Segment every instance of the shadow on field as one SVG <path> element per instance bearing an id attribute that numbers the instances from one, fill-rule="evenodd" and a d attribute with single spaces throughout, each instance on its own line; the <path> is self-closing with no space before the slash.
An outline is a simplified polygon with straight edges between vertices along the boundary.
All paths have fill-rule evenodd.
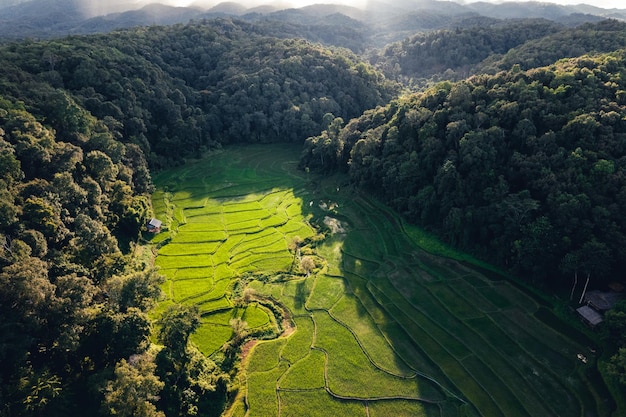
<path id="1" fill-rule="evenodd" d="M 400 415 L 405 404 L 432 397 L 434 406 L 422 407 L 421 415 L 442 417 L 451 416 L 480 416 L 506 417 L 608 415 L 598 406 L 590 387 L 599 390 L 597 378 L 589 382 L 589 368 L 580 363 L 576 355 L 592 356 L 585 340 L 563 332 L 542 303 L 504 279 L 495 279 L 482 269 L 427 253 L 410 240 L 398 215 L 379 203 L 355 191 L 345 175 L 321 176 L 297 170 L 300 148 L 292 145 L 249 145 L 244 147 L 229 147 L 223 154 L 188 164 L 155 179 L 163 195 L 176 190 L 172 208 L 163 203 L 162 209 L 168 216 L 168 226 L 194 229 L 187 233 L 207 233 L 199 216 L 213 216 L 212 208 L 217 207 L 226 226 L 238 225 L 236 238 L 224 253 L 224 257 L 199 266 L 208 269 L 221 264 L 233 274 L 224 280 L 249 272 L 266 272 L 261 268 L 270 265 L 272 273 L 284 274 L 295 255 L 287 250 L 283 237 L 292 239 L 298 228 L 282 232 L 275 250 L 267 250 L 277 242 L 271 239 L 263 245 L 252 244 L 267 229 L 276 228 L 274 214 L 254 218 L 271 202 L 284 211 L 286 220 L 292 215 L 302 224 L 299 215 L 326 235 L 325 239 L 313 242 L 316 254 L 327 263 L 310 287 L 313 277 L 281 284 L 267 283 L 271 296 L 281 297 L 288 291 L 294 310 L 317 318 L 336 329 L 336 334 L 316 334 L 313 343 L 325 343 L 341 355 L 339 344 L 332 338 L 340 333 L 350 342 L 353 335 L 358 345 L 352 344 L 356 356 L 361 354 L 389 380 L 417 381 L 417 391 L 406 397 L 371 398 L 352 394 L 344 399 L 385 411 L 385 415 Z M 193 253 L 169 258 L 179 277 L 181 270 L 202 258 Z M 354 381 L 349 371 L 337 378 L 368 393 L 376 381 Z M 326 299 L 317 292 L 318 311 L 308 310 L 307 303 L 316 296 L 316 284 L 325 279 Z M 287 266 L 279 270 L 268 263 L 278 253 L 287 260 Z M 217 338 L 215 325 L 205 332 L 207 338 Z M 330 363 L 339 360 L 331 356 L 326 362 L 325 373 Z M 193 241 L 190 247 L 209 252 Z M 225 317 L 223 325 L 225 331 L 231 330 Z M 276 364 L 287 366 L 277 354 Z M 331 393 L 331 384 L 326 380 L 326 391 Z M 282 208 L 280 198 L 290 200 Z M 338 288 L 336 298 L 328 295 Z M 273 388 L 280 394 L 274 377 Z"/>
<path id="2" fill-rule="evenodd" d="M 331 274 L 342 276 L 362 306 L 347 314 L 355 314 L 361 322 L 373 321 L 396 354 L 398 368 L 408 366 L 424 378 L 425 383 L 437 382 L 450 398 L 445 408 L 470 415 L 511 416 L 607 415 L 607 406 L 596 402 L 597 394 L 607 392 L 603 382 L 594 376 L 593 369 L 577 360 L 578 353 L 593 357 L 593 343 L 585 336 L 546 311 L 546 303 L 518 285 L 479 267 L 432 255 L 418 248 L 409 240 L 397 215 L 382 205 L 354 191 L 343 176 L 337 175 L 309 181 L 315 200 L 302 208 L 329 237 L 318 246 L 318 251 L 337 271 Z M 354 329 L 355 337 L 368 338 L 366 331 Z M 338 317 L 340 321 L 353 322 L 351 317 Z M 432 415 L 440 415 L 441 409 Z"/>

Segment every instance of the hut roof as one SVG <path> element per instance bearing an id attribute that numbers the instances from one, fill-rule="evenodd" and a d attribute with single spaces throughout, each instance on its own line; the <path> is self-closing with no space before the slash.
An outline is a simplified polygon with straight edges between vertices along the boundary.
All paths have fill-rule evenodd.
<path id="1" fill-rule="evenodd" d="M 155 218 L 153 218 L 147 223 L 148 227 L 157 228 L 161 227 L 162 223 L 163 222 Z"/>
<path id="2" fill-rule="evenodd" d="M 602 315 L 598 312 L 589 306 L 585 305 L 576 309 L 577 313 L 590 325 L 593 327 L 602 322 L 603 320 Z"/>

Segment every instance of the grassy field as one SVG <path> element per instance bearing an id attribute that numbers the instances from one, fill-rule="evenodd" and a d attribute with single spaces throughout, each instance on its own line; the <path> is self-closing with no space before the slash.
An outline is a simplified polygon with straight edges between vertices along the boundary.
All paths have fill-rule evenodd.
<path id="1" fill-rule="evenodd" d="M 161 246 L 156 262 L 167 279 L 163 306 L 173 302 L 197 304 L 203 313 L 203 325 L 192 338 L 204 354 L 218 358 L 223 346 L 232 336 L 231 320 L 242 319 L 250 332 L 280 329 L 267 302 L 286 308 L 293 332 L 255 344 L 244 363 L 243 392 L 226 415 L 234 416 L 454 416 L 523 417 L 546 416 L 609 416 L 604 407 L 597 404 L 585 371 L 595 361 L 588 345 L 569 338 L 558 319 L 550 317 L 542 300 L 497 275 L 497 271 L 443 245 L 404 221 L 383 205 L 353 190 L 344 177 L 321 178 L 295 170 L 299 150 L 285 145 L 230 147 L 205 159 L 156 175 L 153 202 L 157 217 L 164 221 L 164 231 L 152 239 Z M 302 258 L 314 259 L 312 270 L 304 270 Z M 576 359 L 578 352 L 592 359 L 587 366 Z M 319 230 L 326 238 L 316 241 Z"/>

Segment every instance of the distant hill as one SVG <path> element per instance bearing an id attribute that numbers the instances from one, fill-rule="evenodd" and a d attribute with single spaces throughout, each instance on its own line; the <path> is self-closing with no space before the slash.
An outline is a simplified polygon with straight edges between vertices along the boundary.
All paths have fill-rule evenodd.
<path id="1" fill-rule="evenodd" d="M 504 20 L 480 16 L 466 19 L 467 26 L 460 26 L 452 30 L 448 29 L 421 33 L 390 44 L 370 54 L 370 62 L 375 65 L 389 77 L 414 85 L 443 80 L 458 80 L 473 74 L 487 73 L 494 74 L 499 71 L 511 69 L 514 65 L 518 65 L 524 70 L 547 65 L 565 57 L 569 58 L 591 53 L 605 53 L 626 48 L 626 23 L 615 20 L 602 20 L 596 23 L 586 23 L 573 28 L 545 19 L 516 19 Z"/>
<path id="2" fill-rule="evenodd" d="M 597 16 L 605 18 L 626 19 L 626 9 L 604 9 L 597 7 L 583 4 L 573 5 L 559 5 L 546 2 L 507 2 L 496 4 L 482 1 L 484 2 L 469 3 L 466 7 L 482 15 L 498 18 L 543 18 L 556 21 L 559 21 L 573 14 L 580 14 L 584 15 Z"/>
<path id="3" fill-rule="evenodd" d="M 159 4 L 152 4 L 136 10 L 110 14 L 96 17 L 83 21 L 72 29 L 73 34 L 107 33 L 113 30 L 127 28 L 157 24 L 160 25 L 169 25 L 186 22 L 197 17 L 201 10 L 189 7 L 176 7 Z"/>
<path id="4" fill-rule="evenodd" d="M 468 26 L 468 19 L 490 18 L 497 19 L 542 18 L 570 27 L 607 18 L 626 20 L 626 9 L 603 9 L 587 5 L 565 6 L 547 3 L 509 2 L 498 4 L 480 2 L 463 5 L 452 1 L 418 0 L 393 1 L 388 0 L 368 1 L 363 9 L 335 4 L 317 4 L 300 8 L 288 8 L 280 2 L 249 8 L 237 2 L 223 2 L 208 8 L 206 3 L 196 2 L 187 7 L 175 7 L 162 4 L 149 4 L 149 0 L 135 2 L 136 10 L 124 10 L 128 3 L 117 0 L 102 3 L 77 0 L 4 0 L 0 5 L 0 39 L 9 40 L 29 38 L 51 38 L 77 34 L 100 33 L 129 27 L 186 23 L 192 20 L 231 16 L 250 22 L 274 22 L 278 25 L 276 32 L 282 31 L 292 37 L 296 36 L 317 42 L 350 48 L 357 53 L 371 47 L 382 47 L 388 43 L 400 40 L 422 32 Z M 332 36 L 337 31 L 341 36 Z"/>

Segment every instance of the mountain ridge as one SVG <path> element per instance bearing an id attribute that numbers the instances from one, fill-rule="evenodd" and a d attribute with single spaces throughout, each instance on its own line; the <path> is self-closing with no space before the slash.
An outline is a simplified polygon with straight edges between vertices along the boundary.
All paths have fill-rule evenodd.
<path id="1" fill-rule="evenodd" d="M 254 21 L 260 19 L 308 25 L 315 19 L 319 20 L 331 15 L 342 14 L 369 27 L 370 42 L 377 46 L 403 38 L 416 32 L 456 27 L 460 18 L 479 16 L 501 19 L 532 18 L 545 18 L 568 26 L 597 21 L 603 17 L 626 21 L 626 9 L 604 9 L 588 5 L 565 6 L 552 3 L 536 2 L 509 2 L 498 4 L 483 2 L 464 4 L 448 1 L 421 0 L 417 1 L 406 0 L 399 2 L 370 1 L 364 9 L 340 4 L 320 3 L 298 8 L 290 7 L 283 3 L 271 3 L 249 7 L 239 2 L 222 2 L 207 8 L 196 2 L 183 8 L 156 2 L 142 1 L 135 4 L 140 7 L 125 11 L 121 1 L 108 2 L 106 7 L 84 3 L 79 0 L 38 0 L 22 1 L 8 0 L 0 4 L 0 39 L 11 40 L 30 38 L 52 38 L 76 34 L 100 33 L 123 28 L 161 24 L 185 23 L 197 19 L 231 16 L 248 21 Z M 116 10 L 105 14 L 103 10 Z"/>

